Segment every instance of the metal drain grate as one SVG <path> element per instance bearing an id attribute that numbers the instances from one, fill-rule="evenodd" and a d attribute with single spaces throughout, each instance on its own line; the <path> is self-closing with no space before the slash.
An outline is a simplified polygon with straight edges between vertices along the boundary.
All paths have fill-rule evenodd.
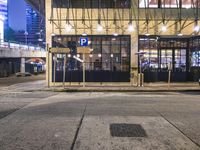
<path id="1" fill-rule="evenodd" d="M 116 137 L 147 137 L 147 135 L 145 131 L 141 125 L 139 124 L 126 124 L 122 123 L 124 124 L 110 124 L 110 132 L 111 136 Z"/>

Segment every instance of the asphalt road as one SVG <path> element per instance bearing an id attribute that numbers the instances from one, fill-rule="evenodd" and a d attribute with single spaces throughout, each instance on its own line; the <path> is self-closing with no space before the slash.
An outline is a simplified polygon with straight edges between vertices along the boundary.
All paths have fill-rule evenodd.
<path id="1" fill-rule="evenodd" d="M 112 93 L 65 93 L 43 92 L 24 92 L 25 89 L 29 88 L 31 83 L 20 85 L 15 85 L 0 93 L 0 150 L 88 150 L 200 150 L 200 93 Z M 141 126 L 146 133 L 146 137 L 117 137 L 111 136 L 110 129 L 110 124 L 136 124 Z M 129 129 L 125 127 L 124 132 Z M 31 85 L 38 85 L 34 83 Z"/>

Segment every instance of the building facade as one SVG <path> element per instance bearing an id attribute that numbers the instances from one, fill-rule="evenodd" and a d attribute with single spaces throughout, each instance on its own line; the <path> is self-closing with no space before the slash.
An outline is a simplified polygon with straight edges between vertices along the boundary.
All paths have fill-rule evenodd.
<path id="1" fill-rule="evenodd" d="M 38 45 L 42 46 L 45 41 L 45 23 L 44 23 L 45 21 L 41 15 L 37 11 L 33 9 L 31 5 L 27 4 L 26 7 L 26 32 L 24 34 L 24 42 L 28 44 Z"/>
<path id="2" fill-rule="evenodd" d="M 83 81 L 89 82 L 112 83 L 117 82 L 136 83 L 138 71 L 144 73 L 145 82 L 167 81 L 168 70 L 172 70 L 172 80 L 177 82 L 194 81 L 198 79 L 200 75 L 200 55 L 199 18 L 198 19 L 200 5 L 198 0 L 107 0 L 46 0 L 46 38 L 48 54 L 47 57 L 48 62 L 47 81 L 50 85 L 55 84 L 62 84 L 62 82 L 73 83 L 79 83 Z M 87 48 L 80 47 L 80 37 L 88 37 L 89 44 Z"/>
<path id="3" fill-rule="evenodd" d="M 8 27 L 8 9 L 7 0 L 0 0 L 0 39 L 2 39 L 3 41 L 4 37 L 4 32 Z"/>

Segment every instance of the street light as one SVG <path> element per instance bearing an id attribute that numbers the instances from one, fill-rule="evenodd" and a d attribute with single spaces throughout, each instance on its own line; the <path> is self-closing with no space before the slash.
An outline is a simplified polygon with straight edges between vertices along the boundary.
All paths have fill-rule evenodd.
<path id="1" fill-rule="evenodd" d="M 27 40 L 28 32 L 26 30 L 24 33 L 25 37 L 25 42 L 27 46 Z"/>

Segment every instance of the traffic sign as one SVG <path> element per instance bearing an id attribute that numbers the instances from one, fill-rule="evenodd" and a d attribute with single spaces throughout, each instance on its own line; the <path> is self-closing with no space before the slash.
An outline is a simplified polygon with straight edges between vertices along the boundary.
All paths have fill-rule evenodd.
<path id="1" fill-rule="evenodd" d="M 81 37 L 80 40 L 80 46 L 84 47 L 88 46 L 88 38 L 86 37 Z"/>

